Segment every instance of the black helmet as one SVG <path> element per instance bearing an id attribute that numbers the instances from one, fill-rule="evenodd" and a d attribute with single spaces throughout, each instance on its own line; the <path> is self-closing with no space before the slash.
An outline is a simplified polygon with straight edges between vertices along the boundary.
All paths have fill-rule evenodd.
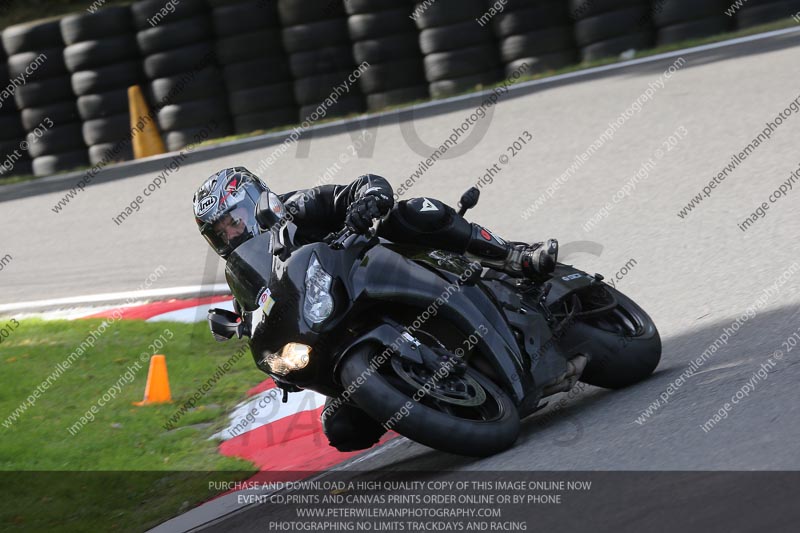
<path id="1" fill-rule="evenodd" d="M 236 167 L 222 170 L 209 177 L 194 195 L 194 210 L 196 221 L 202 235 L 221 257 L 226 258 L 236 248 L 262 231 L 256 218 L 259 202 L 267 201 L 275 218 L 280 220 L 283 215 L 283 205 L 275 194 L 256 176 L 243 167 Z"/>

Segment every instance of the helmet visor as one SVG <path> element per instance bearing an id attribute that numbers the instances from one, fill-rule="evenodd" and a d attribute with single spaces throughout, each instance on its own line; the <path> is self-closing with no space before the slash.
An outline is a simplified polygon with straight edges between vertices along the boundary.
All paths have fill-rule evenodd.
<path id="1" fill-rule="evenodd" d="M 244 194 L 244 198 L 233 207 L 222 214 L 214 221 L 204 224 L 201 233 L 218 254 L 225 257 L 237 247 L 243 243 L 257 235 L 257 225 L 255 217 L 255 206 L 248 196 Z"/>

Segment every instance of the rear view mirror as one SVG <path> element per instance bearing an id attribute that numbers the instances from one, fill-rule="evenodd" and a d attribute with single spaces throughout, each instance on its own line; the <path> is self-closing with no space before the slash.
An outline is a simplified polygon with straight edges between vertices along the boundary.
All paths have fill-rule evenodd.
<path id="1" fill-rule="evenodd" d="M 476 187 L 472 187 L 464 193 L 461 198 L 459 204 L 460 208 L 458 212 L 460 216 L 464 216 L 468 210 L 473 208 L 477 204 L 480 197 L 480 190 Z"/>
<path id="2" fill-rule="evenodd" d="M 242 317 L 230 311 L 223 309 L 210 309 L 208 313 L 208 318 L 209 326 L 214 337 L 219 342 L 223 342 L 229 340 L 235 336 L 241 339 L 243 327 Z"/>

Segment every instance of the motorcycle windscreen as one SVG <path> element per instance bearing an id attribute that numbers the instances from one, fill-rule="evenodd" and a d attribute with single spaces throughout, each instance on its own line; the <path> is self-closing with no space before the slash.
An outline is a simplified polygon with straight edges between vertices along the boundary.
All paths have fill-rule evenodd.
<path id="1" fill-rule="evenodd" d="M 260 300 L 267 293 L 272 271 L 273 254 L 272 249 L 272 232 L 267 232 L 252 238 L 235 249 L 228 258 L 225 273 L 227 282 L 234 296 L 245 311 L 252 312 L 260 307 Z"/>

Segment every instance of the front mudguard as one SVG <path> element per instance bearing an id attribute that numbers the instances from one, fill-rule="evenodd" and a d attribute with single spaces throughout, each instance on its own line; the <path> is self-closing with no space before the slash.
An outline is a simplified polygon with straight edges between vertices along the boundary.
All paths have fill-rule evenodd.
<path id="1" fill-rule="evenodd" d="M 368 342 L 374 342 L 386 347 L 381 355 L 388 359 L 390 355 L 397 354 L 401 357 L 418 364 L 422 364 L 428 357 L 435 356 L 428 347 L 420 343 L 400 326 L 387 323 L 383 323 L 353 340 L 347 347 L 340 351 L 334 363 L 334 375 L 338 378 L 341 362 L 357 347 Z"/>
<path id="2" fill-rule="evenodd" d="M 602 283 L 601 278 L 591 275 L 572 266 L 558 263 L 556 268 L 551 277 L 547 282 L 551 287 L 545 303 L 547 307 L 554 307 L 564 301 L 571 295 Z"/>

